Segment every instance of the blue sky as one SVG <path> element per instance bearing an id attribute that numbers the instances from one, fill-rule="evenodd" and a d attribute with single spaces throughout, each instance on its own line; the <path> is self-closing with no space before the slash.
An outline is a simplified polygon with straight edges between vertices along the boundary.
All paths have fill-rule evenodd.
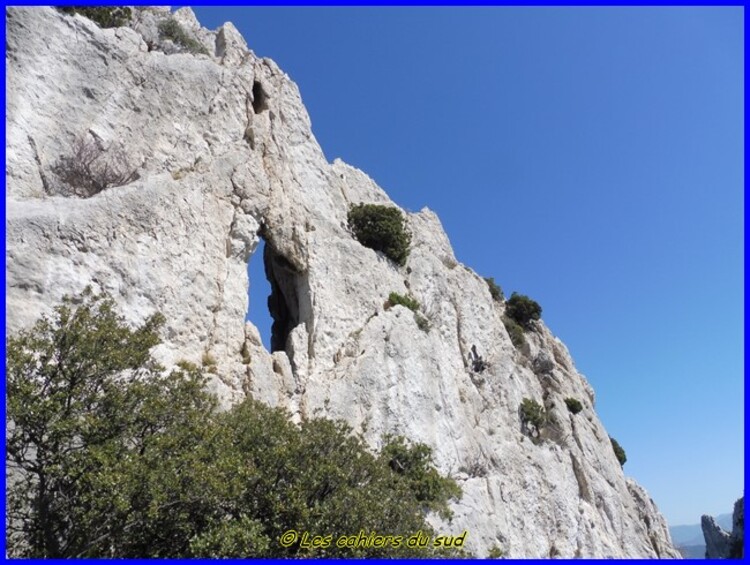
<path id="1" fill-rule="evenodd" d="M 273 58 L 299 86 L 317 138 L 329 160 L 339 157 L 365 171 L 402 207 L 415 211 L 427 206 L 439 214 L 459 260 L 485 276 L 493 276 L 508 294 L 515 289 L 541 302 L 545 323 L 567 344 L 579 369 L 595 387 L 599 417 L 627 451 L 626 473 L 645 486 L 672 525 L 698 522 L 702 513 L 728 513 L 743 490 L 744 435 L 743 335 L 744 281 L 743 8 L 234 8 L 196 8 L 198 19 L 209 29 L 232 20 L 258 55 Z M 267 289 L 257 283 L 251 296 L 251 317 L 264 311 Z M 261 259 L 251 262 L 251 282 L 262 278 Z M 267 334 L 271 323 L 260 319 L 261 330 Z"/>

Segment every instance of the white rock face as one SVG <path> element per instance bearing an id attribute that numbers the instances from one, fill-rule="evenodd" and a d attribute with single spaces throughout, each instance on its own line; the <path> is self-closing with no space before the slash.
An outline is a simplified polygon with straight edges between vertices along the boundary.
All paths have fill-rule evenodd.
<path id="1" fill-rule="evenodd" d="M 198 363 L 209 353 L 219 363 L 212 385 L 226 406 L 250 394 L 272 405 L 286 406 L 296 418 L 319 416 L 345 419 L 377 449 L 384 433 L 397 433 L 433 446 L 439 468 L 457 479 L 464 491 L 451 524 L 434 523 L 445 534 L 468 530 L 469 549 L 480 556 L 496 545 L 510 557 L 677 557 L 664 520 L 644 490 L 624 475 L 594 409 L 594 393 L 584 377 L 577 372 L 565 346 L 540 322 L 527 336 L 528 346 L 523 354 L 513 346 L 501 320 L 505 305 L 493 301 L 485 281 L 457 261 L 437 216 L 429 210 L 407 215 L 414 241 L 404 268 L 356 242 L 345 225 L 349 205 L 361 202 L 394 204 L 365 173 L 340 162 L 328 163 L 316 141 L 296 85 L 272 61 L 255 57 L 231 23 L 213 32 L 201 28 L 189 8 L 178 11 L 176 18 L 210 54 L 161 53 L 155 34 L 157 22 L 170 15 L 162 9 L 137 9 L 135 28 L 101 29 L 84 17 L 63 15 L 50 8 L 20 8 L 7 11 L 7 331 L 27 327 L 69 295 L 89 285 L 110 292 L 134 324 L 159 310 L 168 318 L 163 343 L 155 353 L 167 365 L 183 358 Z M 140 179 L 86 198 L 55 195 L 55 166 L 78 138 L 90 139 L 104 149 L 121 146 Z M 268 354 L 255 328 L 244 320 L 248 302 L 247 261 L 263 236 L 267 243 L 266 266 L 273 279 L 278 351 Z M 519 406 L 524 397 L 543 403 L 555 420 L 536 442 L 522 433 Z M 428 332 L 418 329 L 412 312 L 401 306 L 383 308 L 391 291 L 415 296 L 431 326 Z M 473 374 L 468 356 L 473 345 L 490 367 Z M 569 413 L 563 400 L 567 397 L 579 398 L 585 408 L 577 416 Z"/>

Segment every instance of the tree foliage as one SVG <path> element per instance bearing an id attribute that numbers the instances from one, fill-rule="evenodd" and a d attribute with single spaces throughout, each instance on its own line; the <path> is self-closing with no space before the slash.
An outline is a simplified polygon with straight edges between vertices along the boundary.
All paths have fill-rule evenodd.
<path id="1" fill-rule="evenodd" d="M 541 318 L 542 308 L 538 303 L 527 296 L 513 292 L 506 304 L 506 315 L 526 329 L 530 329 L 532 320 L 538 320 Z"/>
<path id="2" fill-rule="evenodd" d="M 409 246 L 411 242 L 411 234 L 407 228 L 405 218 L 398 208 L 391 206 L 361 203 L 351 207 L 348 213 L 348 224 L 357 240 L 363 245 L 372 249 L 383 253 L 394 262 L 401 266 L 405 265 L 409 252 Z"/>
<path id="3" fill-rule="evenodd" d="M 461 491 L 455 481 L 441 476 L 432 465 L 432 451 L 430 447 L 423 444 L 409 445 L 404 437 L 394 436 L 387 436 L 385 444 L 380 455 L 391 470 L 406 479 L 417 501 L 421 504 L 423 509 L 437 512 L 445 519 L 449 519 L 452 515 L 447 500 L 461 497 Z"/>
<path id="4" fill-rule="evenodd" d="M 8 468 L 6 539 L 9 555 L 16 557 L 198 557 L 391 556 L 416 554 L 407 548 L 350 548 L 306 549 L 298 542 L 285 549 L 278 540 L 288 529 L 335 536 L 365 531 L 399 535 L 431 531 L 424 518 L 428 510 L 447 515 L 449 498 L 461 496 L 457 485 L 434 470 L 429 447 L 388 437 L 381 454 L 373 454 L 345 423 L 314 418 L 296 426 L 285 412 L 249 399 L 224 412 L 216 411 L 216 399 L 206 392 L 202 369 L 186 363 L 167 373 L 153 361 L 148 350 L 159 342 L 158 332 L 163 320 L 158 314 L 132 330 L 116 312 L 112 300 L 87 291 L 78 301 L 67 300 L 52 316 L 7 341 L 8 434 L 6 463 Z"/>

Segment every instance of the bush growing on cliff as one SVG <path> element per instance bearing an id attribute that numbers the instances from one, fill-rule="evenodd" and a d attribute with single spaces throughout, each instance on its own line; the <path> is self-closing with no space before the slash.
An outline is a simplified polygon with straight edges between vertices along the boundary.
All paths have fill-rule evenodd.
<path id="1" fill-rule="evenodd" d="M 622 466 L 626 463 L 627 459 L 625 451 L 616 440 L 610 436 L 610 439 L 613 450 L 621 466 Z"/>
<path id="2" fill-rule="evenodd" d="M 484 279 L 488 286 L 491 295 L 494 301 L 498 302 L 502 302 L 504 299 L 504 294 L 502 288 L 495 282 L 494 277 L 485 277 Z"/>
<path id="3" fill-rule="evenodd" d="M 360 203 L 351 207 L 348 213 L 348 225 L 355 237 L 362 245 L 383 253 L 394 262 L 401 266 L 405 265 L 409 252 L 409 247 L 411 240 L 411 235 L 406 226 L 406 221 L 400 210 L 392 206 Z"/>
<path id="4" fill-rule="evenodd" d="M 399 294 L 395 292 L 391 292 L 388 298 L 388 302 L 390 306 L 401 305 L 415 312 L 417 312 L 420 306 L 418 301 L 412 297 Z"/>
<path id="5" fill-rule="evenodd" d="M 6 540 L 7 553 L 13 557 L 294 557 L 323 555 L 320 550 L 302 548 L 298 537 L 285 547 L 279 539 L 289 529 L 337 535 L 356 533 L 359 529 L 397 535 L 420 530 L 432 535 L 424 510 L 447 511 L 449 499 L 461 495 L 456 484 L 435 471 L 429 447 L 390 437 L 380 454 L 371 453 L 344 422 L 310 418 L 297 427 L 285 412 L 248 399 L 225 412 L 217 411 L 217 400 L 206 391 L 202 369 L 186 363 L 167 374 L 152 360 L 149 349 L 158 344 L 163 317 L 154 315 L 136 329 L 127 326 L 110 298 L 87 292 L 74 300 L 67 299 L 54 316 L 7 340 L 7 411 L 6 466 L 8 470 Z M 425 551 L 406 548 L 338 548 L 333 544 L 324 555 L 346 557 L 423 556 Z"/>
<path id="6" fill-rule="evenodd" d="M 532 320 L 540 320 L 542 309 L 538 303 L 527 296 L 513 292 L 506 304 L 506 315 L 526 329 L 530 329 L 530 324 Z"/>
<path id="7" fill-rule="evenodd" d="M 75 14 L 79 14 L 93 21 L 101 28 L 109 28 L 126 26 L 132 20 L 132 12 L 131 8 L 122 6 L 103 6 L 99 7 L 93 6 L 65 6 L 57 8 L 59 11 L 70 15 Z"/>
<path id="8" fill-rule="evenodd" d="M 158 23 L 158 30 L 160 39 L 166 39 L 170 40 L 176 45 L 193 54 L 208 54 L 204 46 L 187 32 L 183 28 L 175 18 L 169 18 Z"/>
<path id="9" fill-rule="evenodd" d="M 84 136 L 76 139 L 69 153 L 60 156 L 57 162 L 53 165 L 52 169 L 64 186 L 54 191 L 66 196 L 74 195 L 86 198 L 93 196 L 108 188 L 123 186 L 135 181 L 139 178 L 137 168 L 132 165 L 126 153 L 122 147 L 113 143 L 109 148 L 105 149 L 95 140 Z"/>
<path id="10" fill-rule="evenodd" d="M 538 436 L 547 421 L 546 409 L 533 399 L 524 398 L 519 408 L 520 415 L 522 424 L 533 434 Z"/>
<path id="11" fill-rule="evenodd" d="M 574 415 L 579 413 L 583 408 L 583 407 L 580 401 L 574 398 L 564 398 L 564 401 L 569 411 Z"/>
<path id="12" fill-rule="evenodd" d="M 426 333 L 430 331 L 430 323 L 428 319 L 418 311 L 420 306 L 419 302 L 411 296 L 407 296 L 401 295 L 395 292 L 391 292 L 388 299 L 385 304 L 386 309 L 396 305 L 401 305 L 413 311 L 414 313 L 414 320 L 420 330 Z"/>
<path id="13" fill-rule="evenodd" d="M 503 323 L 515 348 L 521 350 L 526 343 L 526 341 L 523 328 L 514 320 L 505 315 L 502 318 Z"/>

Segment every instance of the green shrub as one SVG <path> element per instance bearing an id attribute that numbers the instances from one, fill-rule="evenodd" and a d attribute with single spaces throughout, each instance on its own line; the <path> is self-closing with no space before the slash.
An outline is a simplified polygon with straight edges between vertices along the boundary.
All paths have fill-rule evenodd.
<path id="1" fill-rule="evenodd" d="M 506 314 L 524 328 L 529 329 L 531 320 L 539 320 L 541 316 L 542 310 L 541 306 L 536 302 L 527 296 L 513 292 L 506 304 Z"/>
<path id="2" fill-rule="evenodd" d="M 522 327 L 512 319 L 507 316 L 503 316 L 502 320 L 512 342 L 516 349 L 521 350 L 526 343 L 524 332 Z"/>
<path id="3" fill-rule="evenodd" d="M 576 414 L 580 412 L 583 408 L 581 402 L 574 398 L 565 398 L 565 403 L 568 409 L 572 414 Z"/>
<path id="4" fill-rule="evenodd" d="M 411 240 L 411 235 L 406 226 L 406 221 L 400 210 L 394 207 L 381 205 L 360 203 L 351 207 L 348 213 L 348 221 L 349 227 L 357 240 L 364 246 L 383 253 L 394 262 L 401 266 L 405 265 L 409 252 L 409 247 Z"/>
<path id="5" fill-rule="evenodd" d="M 520 414 L 522 423 L 529 424 L 535 428 L 537 432 L 541 431 L 547 420 L 546 410 L 539 403 L 532 399 L 524 398 L 520 406 Z"/>
<path id="6" fill-rule="evenodd" d="M 621 466 L 622 466 L 626 463 L 627 459 L 625 451 L 616 440 L 610 436 L 610 440 L 612 445 L 613 450 Z"/>
<path id="7" fill-rule="evenodd" d="M 130 7 L 116 6 L 104 6 L 100 7 L 90 6 L 65 6 L 63 7 L 58 7 L 58 10 L 69 15 L 75 14 L 79 14 L 89 19 L 97 24 L 100 28 L 109 28 L 126 26 L 131 21 L 132 15 L 132 11 Z"/>
<path id="8" fill-rule="evenodd" d="M 204 46 L 185 31 L 179 23 L 173 18 L 169 18 L 159 23 L 158 28 L 159 35 L 161 39 L 167 39 L 191 53 L 208 54 Z"/>
<path id="9" fill-rule="evenodd" d="M 417 312 L 420 306 L 418 301 L 412 297 L 401 295 L 395 292 L 391 292 L 389 295 L 388 300 L 391 306 L 400 305 L 404 306 L 412 311 Z"/>
<path id="10" fill-rule="evenodd" d="M 484 278 L 489 288 L 489 290 L 494 301 L 498 302 L 502 302 L 504 299 L 504 294 L 501 287 L 497 285 L 493 277 L 486 277 Z"/>

